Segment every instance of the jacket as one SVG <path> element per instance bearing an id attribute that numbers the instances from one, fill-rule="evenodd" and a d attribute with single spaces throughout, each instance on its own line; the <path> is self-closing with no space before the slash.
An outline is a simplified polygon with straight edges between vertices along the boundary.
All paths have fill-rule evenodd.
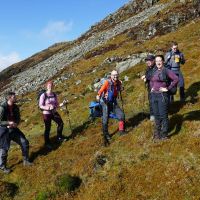
<path id="1" fill-rule="evenodd" d="M 0 126 L 8 126 L 8 106 L 7 102 L 5 102 L 1 105 L 0 106 Z M 13 106 L 13 118 L 15 123 L 19 124 L 20 120 L 21 120 L 20 115 L 19 108 L 15 103 Z"/>

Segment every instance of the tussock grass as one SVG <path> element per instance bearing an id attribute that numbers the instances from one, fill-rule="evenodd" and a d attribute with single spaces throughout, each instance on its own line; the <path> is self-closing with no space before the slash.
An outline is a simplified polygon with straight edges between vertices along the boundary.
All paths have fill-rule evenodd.
<path id="1" fill-rule="evenodd" d="M 26 96 L 33 100 L 21 105 L 23 123 L 20 128 L 27 134 L 30 141 L 31 158 L 35 165 L 29 168 L 23 168 L 21 161 L 21 153 L 18 147 L 12 147 L 9 154 L 8 165 L 12 167 L 13 171 L 9 176 L 0 175 L 1 180 L 18 183 L 19 187 L 19 192 L 14 199 L 54 199 L 95 200 L 118 199 L 122 200 L 165 199 L 169 200 L 200 199 L 199 183 L 200 177 L 200 158 L 199 154 L 200 136 L 199 130 L 200 86 L 199 78 L 200 72 L 200 58 L 199 54 L 200 50 L 199 40 L 200 30 L 200 20 L 194 20 L 176 31 L 144 42 L 138 46 L 133 45 L 134 41 L 123 42 L 128 39 L 125 33 L 118 36 L 106 45 L 120 45 L 117 49 L 100 54 L 98 56 L 80 60 L 64 69 L 61 73 L 75 72 L 75 76 L 57 85 L 55 89 L 62 92 L 59 96 L 60 102 L 66 95 L 69 100 L 68 108 L 73 130 L 71 134 L 68 124 L 68 117 L 64 111 L 59 111 L 65 123 L 64 134 L 69 136 L 69 141 L 57 145 L 54 138 L 57 127 L 53 126 L 51 136 L 54 146 L 53 151 L 47 151 L 43 146 L 43 124 L 40 112 L 37 108 L 35 92 Z M 129 78 L 129 82 L 124 82 L 125 89 L 123 93 L 124 105 L 126 116 L 128 135 L 121 137 L 117 133 L 117 122 L 111 119 L 109 130 L 112 135 L 112 141 L 110 146 L 106 148 L 102 146 L 101 120 L 97 119 L 93 122 L 88 121 L 89 112 L 88 107 L 89 101 L 94 100 L 96 93 L 91 91 L 83 93 L 88 85 L 91 85 L 95 78 L 101 77 L 115 66 L 100 65 L 106 58 L 115 55 L 126 56 L 135 52 L 149 51 L 154 52 L 159 49 L 164 52 L 167 48 L 169 42 L 174 39 L 179 42 L 180 50 L 184 51 L 187 62 L 182 68 L 185 78 L 187 99 L 185 104 L 180 104 L 178 93 L 170 109 L 170 140 L 154 143 L 152 139 L 153 125 L 148 119 L 148 102 L 146 90 L 143 83 L 138 77 L 138 73 L 143 73 L 145 69 L 145 64 L 141 63 L 121 74 L 122 79 L 126 74 Z M 83 181 L 76 193 L 70 196 L 65 193 L 59 193 L 56 186 L 57 178 L 67 173 L 75 174 Z M 99 155 L 105 158 L 105 163 L 100 167 L 95 167 L 96 160 Z M 78 80 L 83 81 L 78 85 L 74 84 Z M 95 72 L 91 72 L 94 68 L 98 68 Z"/>

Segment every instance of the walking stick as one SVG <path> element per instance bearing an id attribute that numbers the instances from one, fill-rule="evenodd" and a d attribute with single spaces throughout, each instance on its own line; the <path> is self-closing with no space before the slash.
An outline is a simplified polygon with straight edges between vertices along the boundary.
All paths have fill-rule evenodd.
<path id="1" fill-rule="evenodd" d="M 65 105 L 66 112 L 65 113 L 67 114 L 67 118 L 70 130 L 71 135 L 72 133 L 72 129 L 71 122 L 70 118 L 69 111 L 67 104 L 68 104 L 68 99 L 67 101 L 66 97 L 62 103 L 62 106 Z"/>

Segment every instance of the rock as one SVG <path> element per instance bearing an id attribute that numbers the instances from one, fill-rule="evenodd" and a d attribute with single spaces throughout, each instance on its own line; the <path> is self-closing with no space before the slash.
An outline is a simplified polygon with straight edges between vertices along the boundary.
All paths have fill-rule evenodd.
<path id="1" fill-rule="evenodd" d="M 75 84 L 78 85 L 81 83 L 81 80 L 78 80 L 78 82 L 77 80 Z"/>

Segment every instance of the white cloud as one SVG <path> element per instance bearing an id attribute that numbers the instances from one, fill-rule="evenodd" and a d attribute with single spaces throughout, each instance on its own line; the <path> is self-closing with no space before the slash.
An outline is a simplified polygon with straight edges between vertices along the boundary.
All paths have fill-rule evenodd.
<path id="1" fill-rule="evenodd" d="M 20 61 L 21 60 L 19 54 L 16 52 L 12 52 L 6 55 L 0 54 L 0 71 L 1 71 L 11 65 L 15 63 Z"/>
<path id="2" fill-rule="evenodd" d="M 59 40 L 59 38 L 63 38 L 64 34 L 71 31 L 72 30 L 73 22 L 71 21 L 67 23 L 63 21 L 52 21 L 50 22 L 44 27 L 40 33 L 40 36 L 53 40 Z"/>

